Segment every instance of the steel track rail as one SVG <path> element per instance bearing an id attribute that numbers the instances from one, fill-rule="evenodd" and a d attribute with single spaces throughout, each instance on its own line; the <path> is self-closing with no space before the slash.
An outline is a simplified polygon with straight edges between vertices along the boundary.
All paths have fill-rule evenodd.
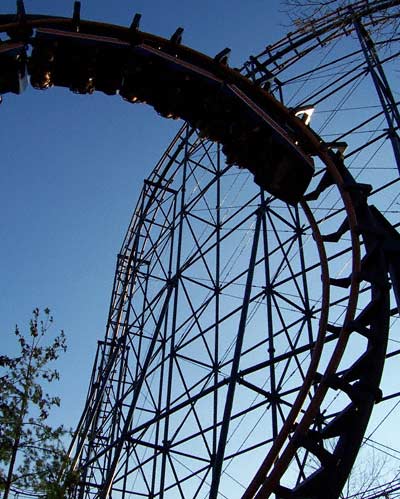
<path id="1" fill-rule="evenodd" d="M 269 452 L 243 497 L 262 499 L 275 493 L 284 498 L 309 497 L 337 497 L 354 461 L 373 406 L 378 397 L 378 389 L 386 350 L 389 310 L 386 254 L 380 242 L 382 221 L 368 205 L 364 186 L 353 181 L 338 155 L 329 150 L 307 126 L 273 97 L 224 64 L 223 57 L 210 58 L 170 40 L 139 31 L 137 26 L 127 28 L 94 22 L 20 13 L 19 17 L 0 15 L 0 32 L 9 34 L 11 40 L 0 43 L 1 61 L 22 72 L 26 44 L 34 48 L 27 64 L 35 87 L 66 86 L 80 93 L 90 93 L 96 89 L 96 72 L 87 71 L 93 61 L 98 71 L 113 58 L 120 60 L 115 82 L 107 91 L 123 95 L 127 100 L 147 102 L 164 115 L 183 118 L 201 130 L 204 135 L 223 144 L 230 162 L 246 168 L 255 175 L 256 182 L 271 193 L 292 204 L 301 203 L 317 244 L 323 284 L 322 312 L 317 337 L 313 345 L 310 364 L 292 407 Z M 312 154 L 326 166 L 331 185 L 335 185 L 344 204 L 352 250 L 352 271 L 349 280 L 348 305 L 333 353 L 324 373 L 317 373 L 327 331 L 330 280 L 323 236 L 303 195 L 313 172 Z M 117 270 L 109 321 L 112 333 L 106 342 L 88 397 L 88 402 L 76 435 L 76 466 L 81 457 L 87 436 L 98 420 L 100 410 L 116 368 L 121 368 L 127 345 L 123 332 L 121 337 L 113 326 L 125 328 L 129 323 L 130 299 L 136 276 L 129 271 L 137 250 L 139 236 L 130 233 Z M 99 497 L 108 497 L 139 395 L 135 390 L 143 386 L 170 298 L 176 285 L 172 280 L 163 291 L 166 297 L 148 353 L 139 373 L 137 385 L 132 388 L 133 401 L 124 420 L 112 422 L 116 440 L 96 456 L 114 450 Z M 292 489 L 281 486 L 280 481 L 294 456 L 302 449 L 318 458 L 321 464 L 316 472 Z M 349 394 L 350 405 L 323 429 L 315 429 L 319 410 L 327 392 L 333 389 Z M 368 346 L 345 373 L 337 375 L 350 335 L 355 332 L 368 337 Z M 331 18 L 283 50 L 288 52 L 321 35 L 345 24 Z M 360 17 L 373 14 L 381 9 L 399 5 L 400 1 L 385 2 L 381 1 L 348 16 L 344 22 L 354 22 L 354 15 Z M 371 297 L 361 314 L 355 316 L 360 286 L 364 282 L 371 283 Z M 145 212 L 160 191 L 164 197 L 168 191 L 161 176 L 153 179 L 155 186 L 147 199 L 143 199 Z M 193 90 L 200 91 L 201 101 L 210 101 L 214 107 L 211 111 L 195 105 Z M 187 147 L 187 131 L 181 131 L 174 143 Z M 333 437 L 337 439 L 335 449 L 328 452 L 323 443 Z M 228 382 L 232 388 L 239 369 L 238 352 L 234 374 Z M 211 495 L 217 497 L 219 477 L 215 475 Z M 239 117 L 242 125 L 235 131 L 227 125 Z M 219 468 L 222 473 L 224 446 L 222 441 L 219 453 Z M 327 493 L 323 487 L 328 481 L 337 484 Z M 231 410 L 227 410 L 228 417 L 224 421 L 227 434 Z M 361 238 L 366 252 L 361 259 Z M 279 152 L 269 157 L 268 152 L 274 149 Z M 61 66 L 70 69 L 61 75 Z M 316 387 L 306 407 L 313 385 Z M 316 199 L 323 191 L 322 187 L 317 193 Z"/>
<path id="2" fill-rule="evenodd" d="M 119 93 L 130 102 L 147 102 L 163 115 L 170 117 L 180 117 L 202 130 L 203 134 L 224 144 L 230 162 L 252 170 L 256 181 L 274 195 L 288 202 L 297 203 L 307 187 L 314 169 L 308 144 L 301 144 L 306 136 L 304 123 L 279 103 L 276 99 L 224 64 L 224 56 L 217 56 L 213 59 L 173 41 L 139 31 L 136 27 L 131 29 L 87 21 L 79 21 L 79 28 L 73 19 L 25 16 L 12 24 L 9 16 L 0 16 L 0 33 L 8 33 L 12 41 L 0 44 L 1 53 L 6 66 L 7 59 L 18 58 L 19 72 L 24 73 L 24 48 L 27 44 L 33 47 L 28 66 L 33 86 L 40 89 L 46 89 L 52 86 L 66 86 L 79 93 L 91 93 L 96 89 L 112 94 Z M 107 68 L 116 74 L 106 77 L 113 82 L 108 82 L 98 89 L 97 81 Z M 248 151 L 239 145 L 251 141 L 258 155 L 249 157 Z M 94 64 L 95 70 L 87 72 L 86 68 Z M 271 143 L 275 144 L 273 150 L 266 146 Z M 209 103 L 205 106 L 198 106 L 199 102 Z M 20 45 L 16 56 L 16 43 Z"/>
<path id="3" fill-rule="evenodd" d="M 400 6 L 400 0 L 376 0 L 368 3 L 362 1 L 356 2 L 349 6 L 341 7 L 318 19 L 309 22 L 295 32 L 291 33 L 277 42 L 269 46 L 263 51 L 249 58 L 240 69 L 243 74 L 260 84 L 272 76 L 270 66 L 275 66 L 278 73 L 298 61 L 319 45 L 329 43 L 340 37 L 346 36 L 356 30 L 354 25 L 355 21 L 363 20 L 387 9 L 392 9 Z M 366 26 L 380 24 L 382 19 L 375 20 L 371 18 L 362 23 Z M 394 12 L 393 17 L 400 17 L 400 12 Z M 294 53 L 293 57 L 283 60 L 287 55 Z M 311 47 L 306 46 L 311 42 L 316 43 Z M 258 78 L 257 73 L 262 73 Z"/>

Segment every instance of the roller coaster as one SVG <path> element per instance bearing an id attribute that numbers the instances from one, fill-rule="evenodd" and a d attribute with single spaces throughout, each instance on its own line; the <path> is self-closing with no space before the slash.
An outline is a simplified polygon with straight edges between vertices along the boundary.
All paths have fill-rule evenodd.
<path id="1" fill-rule="evenodd" d="M 399 111 L 387 77 L 398 58 L 396 35 L 385 36 L 384 26 L 398 18 L 400 1 L 359 1 L 313 21 L 247 60 L 239 70 L 228 67 L 228 48 L 211 58 L 182 45 L 182 27 L 168 39 L 140 31 L 140 15 L 135 15 L 129 28 L 82 20 L 78 1 L 70 18 L 27 14 L 20 0 L 16 15 L 0 15 L 0 31 L 8 37 L 0 43 L 0 94 L 22 93 L 28 81 L 38 91 L 61 86 L 81 95 L 96 92 L 119 96 L 131 104 L 146 103 L 164 118 L 184 120 L 184 124 L 146 181 L 118 256 L 106 334 L 99 343 L 86 403 L 70 448 L 71 466 L 79 475 L 75 498 L 141 497 L 180 498 L 338 498 L 355 461 L 375 405 L 399 395 L 382 392 L 381 380 L 385 364 L 399 353 L 390 349 L 391 324 L 398 315 L 400 239 L 389 209 L 396 202 L 400 167 Z M 370 116 L 358 112 L 339 134 L 328 129 L 343 104 L 347 104 L 366 75 L 379 103 Z M 372 148 L 379 145 L 393 166 L 381 186 L 366 180 Z M 332 103 L 337 107 L 319 131 L 310 127 L 312 112 Z M 358 134 L 374 124 L 376 134 L 364 141 Z M 378 54 L 380 46 L 388 47 L 383 61 Z"/>

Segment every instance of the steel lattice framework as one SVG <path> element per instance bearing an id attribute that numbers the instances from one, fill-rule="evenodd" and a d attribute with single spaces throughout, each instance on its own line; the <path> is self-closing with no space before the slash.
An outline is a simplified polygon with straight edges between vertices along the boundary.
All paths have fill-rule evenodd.
<path id="1" fill-rule="evenodd" d="M 387 351 L 390 319 L 396 313 L 390 283 L 397 294 L 399 236 L 382 212 L 388 217 L 398 179 L 398 171 L 373 191 L 363 155 L 376 155 L 370 148 L 390 145 L 399 166 L 398 110 L 386 75 L 398 55 L 393 38 L 383 61 L 375 48 L 387 42 L 380 28 L 389 17 L 397 18 L 399 1 L 360 2 L 300 29 L 245 63 L 239 75 L 225 65 L 226 51 L 212 60 L 181 46 L 179 29 L 169 41 L 138 31 L 138 15 L 129 29 L 81 21 L 77 3 L 72 20 L 26 15 L 20 5 L 19 17 L 0 16 L 1 30 L 11 37 L 0 49 L 6 59 L 11 91 L 19 91 L 25 44 L 33 45 L 28 65 L 33 86 L 43 89 L 55 84 L 83 93 L 118 93 L 131 102 L 146 101 L 165 117 L 182 117 L 187 121 L 154 169 L 144 186 L 118 257 L 106 336 L 99 344 L 85 408 L 71 447 L 72 464 L 81 476 L 75 497 L 254 498 L 337 498 L 356 458 L 374 404 L 383 398 L 379 387 Z M 372 75 L 380 108 L 371 115 L 359 114 L 338 133 L 330 127 L 343 105 L 356 98 L 355 87 Z M 316 133 L 307 126 L 312 110 L 326 104 L 336 108 Z M 366 140 L 356 134 L 373 125 L 375 135 Z M 316 170 L 307 189 L 313 162 Z M 321 62 L 314 61 L 321 50 Z"/>

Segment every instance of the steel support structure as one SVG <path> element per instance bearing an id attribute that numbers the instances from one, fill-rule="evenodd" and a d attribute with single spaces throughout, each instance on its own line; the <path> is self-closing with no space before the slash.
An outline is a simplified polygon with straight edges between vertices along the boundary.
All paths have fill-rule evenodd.
<path id="1" fill-rule="evenodd" d="M 400 175 L 400 139 L 398 131 L 400 128 L 400 115 L 397 104 L 395 100 L 383 67 L 376 50 L 375 44 L 365 28 L 358 18 L 355 22 L 355 27 L 368 67 L 369 72 L 373 81 L 382 109 L 384 113 L 388 128 L 388 135 L 391 142 L 397 167 Z"/>
<path id="2" fill-rule="evenodd" d="M 1 30 L 11 37 L 1 48 L 1 66 L 8 71 L 3 91 L 20 92 L 26 43 L 34 46 L 29 65 L 32 85 L 43 90 L 55 83 L 81 93 L 119 93 L 130 102 L 148 101 L 163 117 L 182 117 L 187 120 L 145 183 L 118 258 L 105 340 L 99 344 L 86 404 L 70 449 L 72 467 L 81 477 L 74 495 L 82 499 L 117 497 L 178 498 L 220 497 L 337 499 L 352 467 L 375 403 L 381 400 L 380 383 L 387 348 L 391 308 L 390 282 L 398 298 L 400 240 L 394 227 L 369 201 L 392 188 L 398 180 L 388 179 L 375 190 L 356 173 L 352 160 L 390 136 L 398 160 L 398 112 L 382 65 L 396 60 L 397 52 L 379 60 L 363 27 L 382 22 L 381 13 L 399 6 L 399 1 L 358 2 L 312 23 L 249 60 L 241 70 L 247 80 L 223 65 L 224 53 L 212 59 L 180 47 L 179 34 L 168 41 L 139 31 L 137 15 L 130 29 L 81 21 L 77 7 L 72 19 L 29 16 L 20 7 L 18 16 L 0 16 Z M 373 76 L 383 110 L 322 141 L 321 137 L 334 117 L 330 117 L 316 134 L 308 126 L 312 108 L 335 101 L 336 108 L 352 95 L 367 73 Z M 313 67 L 298 69 L 308 56 L 346 38 L 351 31 L 358 33 L 363 48 L 351 46 L 345 56 L 327 58 Z M 390 130 L 353 144 L 346 142 L 383 115 Z M 316 172 L 304 197 L 305 190 L 314 161 Z M 77 57 L 82 59 L 78 71 L 74 64 Z M 339 67 L 340 75 L 329 73 Z"/>
<path id="3" fill-rule="evenodd" d="M 113 483 L 115 493 L 154 497 L 196 497 L 203 494 L 236 494 L 231 487 L 246 487 L 246 466 L 239 463 L 253 461 L 261 449 L 270 449 L 266 462 L 276 463 L 271 477 L 262 468 L 244 496 L 266 497 L 274 492 L 280 497 L 328 496 L 323 484 L 334 475 L 337 487 L 329 497 L 337 497 L 356 454 L 364 428 L 360 421 L 367 418 L 378 396 L 379 372 L 383 362 L 389 313 L 386 256 L 379 239 L 381 221 L 367 205 L 366 186 L 357 184 L 336 158 L 343 200 L 327 220 L 315 221 L 312 212 L 326 194 L 326 184 L 335 184 L 331 174 L 322 170 L 301 209 L 281 206 L 250 185 L 247 173 L 221 167 L 220 148 L 202 140 L 194 130 L 189 141 L 186 127 L 177 135 L 173 150 L 167 153 L 145 186 L 121 252 L 127 254 L 122 260 L 136 261 L 138 252 L 146 263 L 146 284 L 134 284 L 135 273 L 131 274 L 129 305 L 114 299 L 118 312 L 113 308 L 110 315 L 121 317 L 119 333 L 130 345 L 131 358 L 119 372 L 126 372 L 131 364 L 141 363 L 135 320 L 148 325 L 142 314 L 150 314 L 154 322 L 159 313 L 150 309 L 157 303 L 149 296 L 151 279 L 176 282 L 175 300 L 163 316 L 165 326 L 159 346 L 147 375 L 150 380 L 141 387 L 142 404 L 135 406 L 139 421 L 112 434 L 113 445 L 122 450 Z M 81 486 L 87 497 L 96 496 L 110 470 L 106 456 L 114 451 L 106 439 L 94 448 L 85 444 L 80 466 L 87 466 L 91 474 Z M 123 402 L 104 400 L 103 419 L 95 424 L 101 437 L 107 436 L 107 425 Z M 351 255 L 353 269 L 349 277 L 335 277 Z M 358 354 L 339 361 L 348 344 L 357 345 Z M 164 269 L 162 279 L 155 273 L 162 260 L 181 263 Z M 232 443 L 244 425 L 247 429 L 241 443 Z M 158 190 L 146 204 L 148 185 Z M 238 242 L 241 229 L 248 233 L 244 244 Z M 259 429 L 263 428 L 261 441 L 252 440 Z M 341 241 L 350 229 L 351 244 Z M 315 469 L 316 458 L 322 460 L 319 474 Z M 254 394 L 253 402 L 243 402 L 250 392 Z M 322 353 L 334 345 L 335 355 Z M 246 186 L 231 187 L 242 178 Z M 142 241 L 139 247 L 132 247 L 135 237 Z M 137 370 L 127 386 L 134 387 Z M 158 388 L 150 384 L 152 376 L 158 380 Z M 121 379 L 108 381 L 121 388 Z M 198 297 L 199 287 L 208 291 Z M 239 263 L 232 266 L 232 253 Z M 370 367 L 381 358 L 374 372 Z M 347 223 L 343 225 L 344 203 Z M 116 292 L 115 297 L 129 294 Z M 336 451 L 330 450 L 335 441 Z"/>

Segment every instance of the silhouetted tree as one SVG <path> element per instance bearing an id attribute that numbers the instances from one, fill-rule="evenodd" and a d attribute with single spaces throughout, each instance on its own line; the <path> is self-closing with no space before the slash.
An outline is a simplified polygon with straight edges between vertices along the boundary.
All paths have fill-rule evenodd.
<path id="1" fill-rule="evenodd" d="M 380 0 L 282 0 L 283 8 L 293 26 L 297 29 L 307 28 L 314 22 L 328 15 L 332 14 L 338 18 L 348 12 L 350 15 L 351 9 L 357 10 L 362 9 L 371 8 L 380 3 Z M 395 6 L 381 9 L 371 16 L 366 16 L 366 20 L 368 24 L 370 32 L 377 34 L 381 37 L 389 40 L 397 35 L 400 23 L 399 17 L 400 13 L 400 6 Z M 349 6 L 349 10 L 343 9 Z"/>
<path id="2" fill-rule="evenodd" d="M 54 427 L 47 422 L 51 409 L 60 405 L 60 397 L 49 395 L 46 390 L 52 382 L 59 379 L 59 372 L 51 366 L 57 360 L 60 354 L 66 351 L 66 339 L 63 331 L 53 338 L 49 339 L 53 319 L 48 308 L 41 315 L 39 309 L 35 309 L 29 324 L 29 330 L 24 335 L 16 325 L 15 335 L 19 349 L 17 357 L 0 356 L 0 488 L 3 492 L 3 499 L 7 499 L 11 493 L 28 491 L 46 496 L 62 495 L 60 488 L 57 484 L 60 473 L 66 462 L 66 455 L 63 444 L 63 437 L 68 433 L 62 425 Z"/>

